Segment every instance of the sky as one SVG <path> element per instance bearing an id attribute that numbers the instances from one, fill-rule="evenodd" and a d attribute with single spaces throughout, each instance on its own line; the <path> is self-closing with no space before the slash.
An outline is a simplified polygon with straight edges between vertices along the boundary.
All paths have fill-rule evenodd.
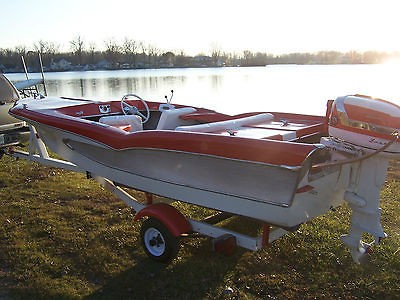
<path id="1" fill-rule="evenodd" d="M 198 1 L 182 0 L 36 0 L 0 0 L 0 48 L 12 48 L 22 45 L 33 50 L 33 45 L 40 40 L 54 43 L 60 46 L 60 50 L 70 51 L 70 41 L 78 36 L 82 38 L 86 46 L 94 42 L 100 51 L 105 47 L 104 41 L 112 39 L 121 44 L 124 38 L 142 41 L 164 51 L 183 51 L 187 55 L 209 54 L 214 50 L 240 53 L 244 50 L 257 51 L 276 54 L 299 52 L 313 52 L 329 50 L 340 51 L 400 51 L 400 33 L 399 0 L 337 0 L 333 1 L 317 0 L 205 0 Z"/>

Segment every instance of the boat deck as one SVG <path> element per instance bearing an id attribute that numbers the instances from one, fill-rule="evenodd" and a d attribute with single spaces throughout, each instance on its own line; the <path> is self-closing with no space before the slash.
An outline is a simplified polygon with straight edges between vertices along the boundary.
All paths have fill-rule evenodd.
<path id="1" fill-rule="evenodd" d="M 247 114 L 238 116 L 228 117 L 220 115 L 218 117 L 207 114 L 202 115 L 197 113 L 180 116 L 182 120 L 195 120 L 201 124 L 201 132 L 204 132 L 229 136 L 234 136 L 246 138 L 263 139 L 269 139 L 283 141 L 298 141 L 299 139 L 314 138 L 326 133 L 326 121 L 324 117 L 277 113 L 267 113 L 272 117 L 260 123 L 252 124 L 251 122 L 229 129 L 229 122 L 235 123 L 239 120 L 246 118 L 259 116 L 266 113 L 261 113 Z M 182 126 L 177 128 L 177 130 L 190 131 L 197 131 L 195 126 Z M 228 127 L 221 130 L 221 126 L 217 125 L 223 122 Z M 202 130 L 205 126 L 208 130 Z"/>

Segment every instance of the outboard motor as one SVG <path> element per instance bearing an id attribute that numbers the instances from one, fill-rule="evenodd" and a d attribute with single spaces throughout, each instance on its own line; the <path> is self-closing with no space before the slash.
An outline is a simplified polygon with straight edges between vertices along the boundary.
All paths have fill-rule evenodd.
<path id="1" fill-rule="evenodd" d="M 361 239 L 363 232 L 371 234 L 374 238 L 374 243 L 379 243 L 381 239 L 387 236 L 384 232 L 380 222 L 381 210 L 379 206 L 380 192 L 386 177 L 388 165 L 391 159 L 400 159 L 400 142 L 398 137 L 400 129 L 400 107 L 387 101 L 360 95 L 353 95 L 336 98 L 330 109 L 328 128 L 330 137 L 321 142 L 328 147 L 346 152 L 358 153 L 358 157 L 341 168 L 347 168 L 344 198 L 349 204 L 352 210 L 350 233 L 342 236 L 342 240 L 351 250 L 352 256 L 355 262 L 359 263 L 368 252 L 371 244 L 364 243 Z"/>
<path id="2" fill-rule="evenodd" d="M 367 152 L 374 151 L 380 149 L 395 138 L 400 129 L 400 106 L 384 100 L 371 98 L 366 96 L 355 95 L 340 97 L 334 101 L 329 118 L 329 124 L 328 128 L 330 136 L 340 139 L 360 147 Z M 390 158 L 400 159 L 400 143 L 393 143 L 381 153 Z"/>

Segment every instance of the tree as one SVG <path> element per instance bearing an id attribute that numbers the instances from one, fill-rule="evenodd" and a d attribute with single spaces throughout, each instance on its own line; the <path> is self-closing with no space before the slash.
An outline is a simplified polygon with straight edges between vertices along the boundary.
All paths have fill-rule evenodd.
<path id="1" fill-rule="evenodd" d="M 48 42 L 41 40 L 40 40 L 35 44 L 34 45 L 35 49 L 42 54 L 53 54 L 53 55 L 59 52 L 59 45 L 56 44 L 52 42 Z"/>
<path id="2" fill-rule="evenodd" d="M 221 54 L 222 52 L 218 44 L 217 43 L 213 43 L 211 52 L 212 62 L 214 66 L 217 66 L 221 57 Z"/>
<path id="3" fill-rule="evenodd" d="M 15 48 L 15 52 L 20 56 L 25 56 L 27 52 L 26 47 L 22 45 L 17 46 Z"/>
<path id="4" fill-rule="evenodd" d="M 139 44 L 139 48 L 141 49 L 142 53 L 140 55 L 142 58 L 143 67 L 147 66 L 146 65 L 146 46 L 144 42 L 142 41 L 140 41 Z"/>
<path id="5" fill-rule="evenodd" d="M 190 61 L 189 62 L 189 57 L 185 54 L 184 50 L 180 50 L 178 54 L 175 55 L 175 66 L 180 67 L 185 67 L 189 65 Z"/>
<path id="6" fill-rule="evenodd" d="M 41 40 L 38 41 L 38 42 L 34 44 L 34 48 L 35 48 L 37 52 L 39 52 L 42 58 L 43 62 L 43 64 L 49 66 L 52 60 L 55 56 L 56 54 L 60 53 L 59 49 L 59 45 L 52 42 L 48 42 Z"/>
<path id="7" fill-rule="evenodd" d="M 118 61 L 119 56 L 121 47 L 118 44 L 115 40 L 115 39 L 112 38 L 105 41 L 106 51 L 106 56 L 108 60 L 112 63 L 113 67 L 115 67 L 117 66 L 119 62 Z"/>
<path id="8" fill-rule="evenodd" d="M 136 67 L 136 59 L 138 47 L 138 42 L 135 41 L 135 40 L 125 37 L 122 48 L 127 60 L 127 61 L 130 65 L 131 66 Z"/>
<path id="9" fill-rule="evenodd" d="M 81 36 L 79 35 L 74 38 L 74 39 L 70 41 L 71 49 L 74 55 L 76 56 L 78 64 L 81 65 L 82 65 L 82 56 L 84 49 L 84 41 L 83 41 Z"/>
<path id="10" fill-rule="evenodd" d="M 94 42 L 90 42 L 89 44 L 88 53 L 89 51 L 90 61 L 89 59 L 90 63 L 90 64 L 94 65 L 95 63 L 96 44 Z"/>
<path id="11" fill-rule="evenodd" d="M 159 67 L 158 66 L 158 57 L 160 56 L 161 52 L 162 51 L 158 48 L 150 44 L 148 46 L 148 58 L 149 66 Z"/>
<path id="12" fill-rule="evenodd" d="M 245 61 L 244 65 L 248 65 L 247 66 L 251 64 L 251 59 L 253 58 L 253 54 L 252 52 L 248 50 L 244 50 L 243 53 L 243 58 Z"/>

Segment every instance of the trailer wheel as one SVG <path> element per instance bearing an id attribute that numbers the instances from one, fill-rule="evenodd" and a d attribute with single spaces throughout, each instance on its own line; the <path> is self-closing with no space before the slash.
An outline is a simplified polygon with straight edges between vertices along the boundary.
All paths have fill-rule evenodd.
<path id="1" fill-rule="evenodd" d="M 147 255 L 152 259 L 161 262 L 167 262 L 175 258 L 179 250 L 179 238 L 174 236 L 161 222 L 154 218 L 148 218 L 142 224 L 140 233 L 141 237 L 142 244 Z"/>

